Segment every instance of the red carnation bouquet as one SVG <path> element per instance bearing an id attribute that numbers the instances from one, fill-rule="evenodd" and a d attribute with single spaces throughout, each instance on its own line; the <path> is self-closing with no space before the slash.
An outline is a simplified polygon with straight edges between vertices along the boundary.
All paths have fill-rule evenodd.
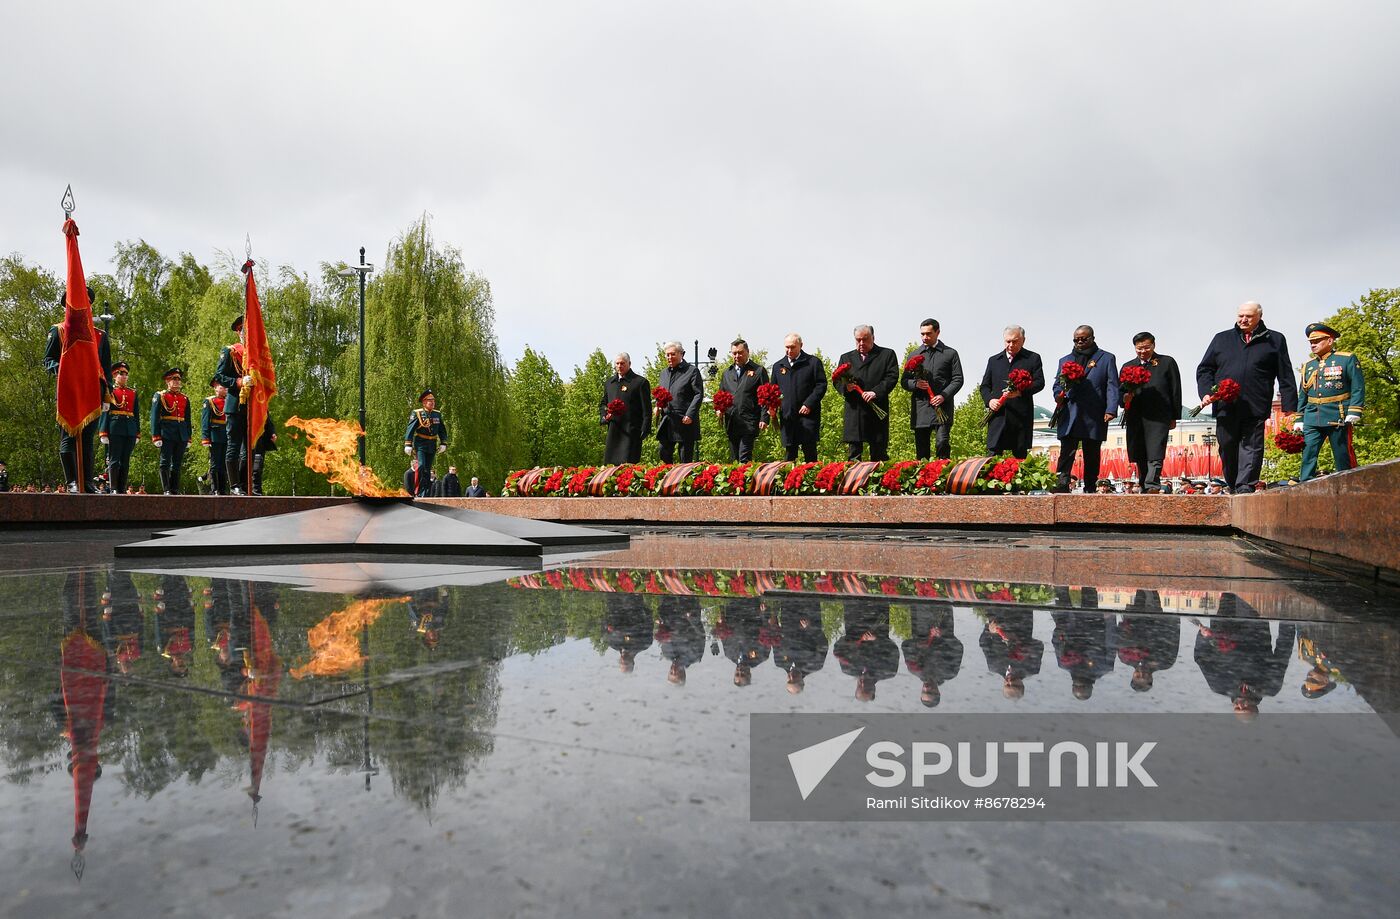
<path id="1" fill-rule="evenodd" d="M 1056 407 L 1052 414 L 1050 421 L 1050 426 L 1057 426 L 1062 416 L 1069 391 L 1072 385 L 1086 378 L 1088 371 L 1075 360 L 1065 360 L 1060 364 L 1056 379 L 1057 385 L 1060 391 L 1056 396 Z"/>
<path id="2" fill-rule="evenodd" d="M 608 403 L 606 408 L 608 420 L 612 420 L 620 417 L 626 414 L 627 410 L 627 405 L 625 401 L 619 398 L 612 400 Z"/>
<path id="3" fill-rule="evenodd" d="M 1121 424 L 1126 425 L 1126 411 L 1130 406 L 1134 395 L 1151 380 L 1151 372 L 1144 366 L 1140 364 L 1125 365 L 1120 372 L 1120 387 L 1123 393 L 1124 417 Z"/>
<path id="4" fill-rule="evenodd" d="M 863 396 L 865 390 L 852 380 L 848 379 L 851 369 L 851 363 L 842 363 L 836 367 L 832 374 L 832 382 L 839 387 L 851 387 L 854 392 Z M 872 401 L 866 403 L 880 420 L 885 420 L 888 416 L 886 411 Z"/>
<path id="5" fill-rule="evenodd" d="M 916 354 L 908 358 L 904 366 L 904 373 L 915 375 L 916 379 L 931 383 L 924 370 L 925 356 L 920 354 Z M 948 422 L 947 412 L 942 405 L 934 406 L 935 420 L 936 425 L 942 425 Z M 930 401 L 933 395 L 930 384 Z"/>
<path id="6" fill-rule="evenodd" d="M 769 416 L 773 419 L 775 426 L 780 426 L 780 411 L 782 403 L 782 395 L 781 388 L 775 383 L 760 384 L 756 391 L 757 401 L 760 407 L 768 412 Z"/>
<path id="7" fill-rule="evenodd" d="M 665 387 L 657 386 L 652 388 L 651 395 L 656 407 L 660 411 L 665 411 L 674 398 L 671 392 Z"/>
<path id="8" fill-rule="evenodd" d="M 1274 445 L 1283 452 L 1296 455 L 1302 452 L 1305 442 L 1304 436 L 1289 430 L 1281 430 L 1274 436 Z"/>
<path id="9" fill-rule="evenodd" d="M 1218 381 L 1208 394 L 1208 398 L 1212 397 L 1209 402 L 1204 400 L 1188 412 L 1188 417 L 1195 417 L 1199 415 L 1206 405 L 1215 402 L 1229 404 L 1239 399 L 1241 391 L 1240 385 L 1232 379 L 1225 378 Z"/>
<path id="10" fill-rule="evenodd" d="M 1004 404 L 1005 399 L 1015 393 L 1023 392 L 1032 386 L 1034 381 L 1032 374 L 1023 368 L 1016 368 L 1009 372 L 1007 382 L 1000 397 Z M 982 424 L 987 426 L 998 410 L 988 408 L 984 413 Z"/>
<path id="11" fill-rule="evenodd" d="M 734 396 L 730 391 L 719 390 L 714 395 L 712 399 L 712 404 L 715 411 L 723 420 L 724 424 L 727 430 L 727 414 L 732 408 L 734 404 Z"/>

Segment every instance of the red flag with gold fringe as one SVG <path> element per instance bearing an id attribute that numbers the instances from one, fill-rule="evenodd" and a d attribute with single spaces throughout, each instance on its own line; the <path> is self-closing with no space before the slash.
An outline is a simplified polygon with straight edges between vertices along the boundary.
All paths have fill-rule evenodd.
<path id="1" fill-rule="evenodd" d="M 63 232 L 66 238 L 67 274 L 64 318 L 59 327 L 62 349 L 57 377 L 57 422 L 69 435 L 78 436 L 84 427 L 97 418 L 101 411 L 103 376 L 89 298 L 77 240 L 79 233 L 76 223 L 70 218 L 63 223 Z"/>
<path id="2" fill-rule="evenodd" d="M 249 455 L 261 435 L 269 413 L 269 403 L 277 392 L 275 368 L 257 292 L 253 269 L 254 263 L 250 257 L 242 267 L 245 278 L 245 303 L 244 328 L 246 345 L 245 356 L 245 373 L 252 378 L 252 385 L 241 388 L 240 399 L 244 404 L 248 425 L 247 440 Z"/>

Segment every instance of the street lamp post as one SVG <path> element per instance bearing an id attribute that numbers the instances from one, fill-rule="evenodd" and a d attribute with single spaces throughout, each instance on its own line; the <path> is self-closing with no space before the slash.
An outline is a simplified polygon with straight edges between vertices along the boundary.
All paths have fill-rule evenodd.
<path id="1" fill-rule="evenodd" d="M 365 261 L 365 246 L 359 248 L 359 264 L 341 269 L 337 275 L 347 278 L 358 275 L 359 293 L 359 320 L 358 324 L 359 352 L 359 409 L 358 416 L 361 433 L 359 440 L 359 461 L 361 466 L 367 465 L 366 446 L 367 435 L 365 365 L 365 295 L 367 275 L 373 271 L 373 266 Z"/>

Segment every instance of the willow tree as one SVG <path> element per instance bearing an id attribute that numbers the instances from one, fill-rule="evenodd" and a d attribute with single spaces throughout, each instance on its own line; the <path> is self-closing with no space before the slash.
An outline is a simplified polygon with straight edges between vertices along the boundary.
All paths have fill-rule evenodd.
<path id="1" fill-rule="evenodd" d="M 491 290 L 486 279 L 466 269 L 459 249 L 436 246 L 425 215 L 394 241 L 367 292 L 366 349 L 368 456 L 371 464 L 385 481 L 396 481 L 408 462 L 402 451 L 404 428 L 423 388 L 433 388 L 448 428 L 450 445 L 444 461 L 461 467 L 459 475 L 478 475 L 486 482 L 501 481 L 513 450 L 505 371 L 496 344 Z M 341 417 L 354 418 L 358 407 L 357 348 L 349 347 L 339 365 L 339 402 Z"/>
<path id="2" fill-rule="evenodd" d="M 49 327 L 61 319 L 59 304 L 61 290 L 59 278 L 37 267 L 27 265 L 17 256 L 0 259 L 0 378 L 6 382 L 0 388 L 0 460 L 6 461 L 12 488 L 27 484 L 58 484 L 61 477 L 57 456 L 59 434 L 55 418 L 55 379 L 43 370 L 42 361 Z"/>
<path id="3" fill-rule="evenodd" d="M 520 359 L 516 362 L 509 381 L 509 403 L 516 430 L 515 449 L 511 464 L 517 468 L 553 465 L 567 459 L 562 453 L 559 436 L 565 391 L 563 382 L 544 354 L 533 349 L 527 345 Z"/>

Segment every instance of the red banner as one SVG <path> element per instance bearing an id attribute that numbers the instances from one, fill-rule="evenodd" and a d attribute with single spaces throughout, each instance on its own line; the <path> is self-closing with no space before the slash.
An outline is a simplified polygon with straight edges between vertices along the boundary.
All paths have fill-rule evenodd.
<path id="1" fill-rule="evenodd" d="M 244 328 L 246 345 L 245 356 L 245 373 L 252 378 L 252 385 L 242 387 L 241 400 L 245 405 L 248 423 L 247 441 L 249 456 L 263 431 L 269 412 L 269 403 L 277 392 L 275 369 L 254 278 L 253 261 L 248 259 L 242 269 L 245 275 L 245 303 Z M 251 481 L 246 486 L 251 490 Z M 251 480 L 251 462 L 249 475 Z"/>
<path id="2" fill-rule="evenodd" d="M 80 230 L 72 219 L 67 219 L 62 226 L 66 239 L 67 273 L 64 318 L 59 328 L 62 349 L 57 379 L 57 421 L 70 435 L 77 436 L 86 425 L 97 418 L 101 411 L 103 374 L 99 358 L 97 339 L 77 239 Z"/>

